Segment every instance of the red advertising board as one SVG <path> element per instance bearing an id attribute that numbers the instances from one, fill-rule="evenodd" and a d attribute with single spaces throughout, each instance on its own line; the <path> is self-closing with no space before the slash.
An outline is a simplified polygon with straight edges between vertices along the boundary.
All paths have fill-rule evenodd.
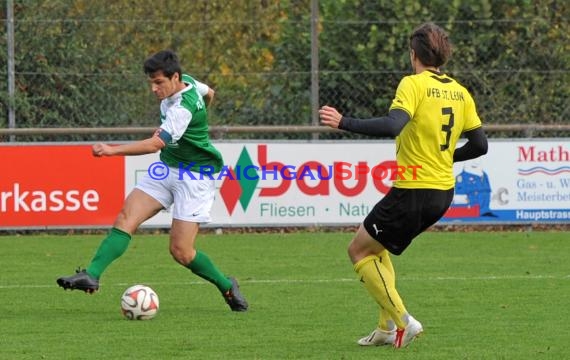
<path id="1" fill-rule="evenodd" d="M 0 146 L 0 227 L 39 227 L 111 225 L 121 207 L 124 197 L 124 157 L 96 158 L 91 153 L 91 145 L 25 145 L 21 146 Z"/>

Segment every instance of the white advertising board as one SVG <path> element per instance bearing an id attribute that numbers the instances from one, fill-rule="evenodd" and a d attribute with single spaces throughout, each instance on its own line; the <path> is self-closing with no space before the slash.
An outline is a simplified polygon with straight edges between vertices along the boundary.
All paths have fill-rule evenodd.
<path id="1" fill-rule="evenodd" d="M 216 179 L 217 192 L 212 211 L 212 226 L 275 226 L 298 225 L 352 225 L 360 223 L 373 206 L 384 196 L 391 186 L 395 161 L 394 141 L 380 142 L 250 142 L 246 143 L 216 142 L 216 146 L 224 156 L 224 170 L 212 176 Z M 456 194 L 452 205 L 441 223 L 503 223 L 570 222 L 570 139 L 559 140 L 490 141 L 488 154 L 476 160 L 455 164 Z M 125 162 L 125 194 L 131 190 L 140 176 L 159 160 L 158 154 L 127 158 Z M 146 222 L 145 226 L 168 226 L 172 220 L 167 209 Z M 184 176 L 210 176 L 206 169 L 204 174 L 184 174 Z"/>

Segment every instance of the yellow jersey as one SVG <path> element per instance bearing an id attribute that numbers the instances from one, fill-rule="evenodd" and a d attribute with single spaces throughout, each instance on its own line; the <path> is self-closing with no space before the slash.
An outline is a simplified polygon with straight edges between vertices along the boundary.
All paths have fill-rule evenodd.
<path id="1" fill-rule="evenodd" d="M 426 70 L 421 73 L 404 77 L 399 84 L 390 109 L 401 109 L 409 114 L 410 119 L 396 138 L 396 159 L 398 166 L 398 171 L 393 187 L 410 189 L 421 188 L 447 190 L 453 188 L 455 184 L 453 173 L 453 155 L 458 140 L 463 132 L 472 130 L 481 126 L 481 122 L 478 116 L 473 98 L 465 88 L 450 77 L 444 74 Z"/>

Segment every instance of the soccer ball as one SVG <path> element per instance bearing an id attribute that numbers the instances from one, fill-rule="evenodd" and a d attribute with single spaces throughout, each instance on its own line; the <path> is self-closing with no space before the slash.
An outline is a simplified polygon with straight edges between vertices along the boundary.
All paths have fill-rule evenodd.
<path id="1" fill-rule="evenodd" d="M 144 285 L 134 285 L 125 290 L 121 298 L 121 307 L 123 315 L 130 320 L 148 320 L 154 318 L 159 309 L 159 299 L 155 291 L 149 287 Z"/>

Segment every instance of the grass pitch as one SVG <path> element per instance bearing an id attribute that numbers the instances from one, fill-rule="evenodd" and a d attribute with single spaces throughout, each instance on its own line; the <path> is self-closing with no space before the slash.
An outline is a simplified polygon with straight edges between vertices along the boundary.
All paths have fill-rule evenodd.
<path id="1" fill-rule="evenodd" d="M 360 348 L 354 341 L 372 331 L 377 321 L 377 307 L 357 280 L 346 254 L 346 247 L 352 233 L 251 234 L 200 235 L 197 243 L 225 273 L 236 276 L 251 307 L 247 313 L 231 313 L 217 290 L 171 260 L 166 235 L 136 235 L 125 255 L 110 266 L 101 281 L 101 290 L 94 295 L 59 289 L 54 281 L 58 276 L 71 274 L 76 266 L 86 266 L 103 236 L 0 236 L 0 359 L 404 359 L 569 359 L 568 333 L 570 286 L 570 234 L 566 232 L 488 232 L 454 233 L 429 232 L 420 236 L 402 256 L 393 258 L 397 276 L 397 286 L 409 311 L 424 324 L 424 334 L 406 349 L 396 350 L 389 347 Z M 120 315 L 120 295 L 129 285 L 143 283 L 155 288 L 160 298 L 160 311 L 155 319 L 148 321 L 127 321 Z"/>

